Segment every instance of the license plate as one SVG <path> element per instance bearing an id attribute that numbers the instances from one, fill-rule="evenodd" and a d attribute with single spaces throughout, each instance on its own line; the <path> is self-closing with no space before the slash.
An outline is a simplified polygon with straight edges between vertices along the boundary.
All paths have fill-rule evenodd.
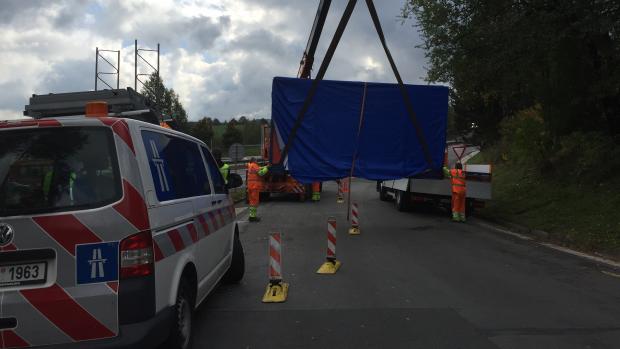
<path id="1" fill-rule="evenodd" d="M 0 265 L 0 287 L 11 287 L 38 284 L 42 284 L 46 282 L 47 266 L 47 262 L 33 262 L 31 263 L 23 263 L 7 265 Z"/>

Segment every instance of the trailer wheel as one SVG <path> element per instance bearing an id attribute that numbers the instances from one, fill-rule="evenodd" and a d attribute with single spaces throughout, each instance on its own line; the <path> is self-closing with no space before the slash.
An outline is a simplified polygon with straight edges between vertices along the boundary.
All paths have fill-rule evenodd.
<path id="1" fill-rule="evenodd" d="M 389 201 L 390 199 L 390 198 L 387 193 L 387 189 L 385 188 L 380 188 L 379 191 L 379 197 L 381 201 Z"/>
<path id="2" fill-rule="evenodd" d="M 407 210 L 408 204 L 408 200 L 409 196 L 408 193 L 399 190 L 395 190 L 395 205 L 397 209 L 397 210 L 402 212 Z"/>

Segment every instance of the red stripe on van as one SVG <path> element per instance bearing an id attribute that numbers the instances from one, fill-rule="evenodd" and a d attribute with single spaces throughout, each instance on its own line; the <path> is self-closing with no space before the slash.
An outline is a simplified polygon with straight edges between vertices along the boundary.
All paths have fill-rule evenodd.
<path id="1" fill-rule="evenodd" d="M 125 120 L 120 119 L 116 118 L 106 117 L 99 117 L 98 119 L 104 124 L 111 127 L 115 134 L 117 134 L 128 146 L 135 155 L 135 151 L 132 139 L 129 130 L 129 128 Z"/>
<path id="2" fill-rule="evenodd" d="M 107 282 L 108 287 L 114 291 L 116 293 L 118 293 L 118 288 L 119 284 L 118 281 Z"/>
<path id="3" fill-rule="evenodd" d="M 11 243 L 12 244 L 7 245 L 3 247 L 0 247 L 0 251 L 12 251 L 17 250 L 16 246 L 15 245 Z"/>
<path id="4" fill-rule="evenodd" d="M 131 136 L 129 132 L 129 128 L 125 120 L 118 120 L 118 122 L 114 123 L 112 127 L 113 131 L 127 144 L 130 149 L 134 154 L 135 156 L 135 151 L 133 143 Z"/>
<path id="5" fill-rule="evenodd" d="M 218 230 L 219 228 L 219 223 L 218 223 L 216 218 L 213 212 L 213 211 L 209 212 L 208 213 L 209 216 L 214 229 L 214 230 Z"/>
<path id="6" fill-rule="evenodd" d="M 19 291 L 28 301 L 33 306 L 61 330 L 74 340 L 78 341 L 114 337 L 116 334 L 106 327 L 77 303 L 76 301 L 67 294 L 65 290 L 56 284 L 48 288 L 25 290 Z"/>
<path id="7" fill-rule="evenodd" d="M 220 219 L 222 227 L 226 225 L 227 223 L 225 217 L 223 215 L 223 209 L 218 209 L 217 212 L 216 212 Z"/>
<path id="8" fill-rule="evenodd" d="M 27 127 L 31 127 L 35 126 L 40 127 L 56 127 L 61 126 L 60 122 L 54 119 L 45 119 L 41 120 L 30 120 L 10 121 L 0 122 L 0 128 L 6 128 Z"/>
<path id="9" fill-rule="evenodd" d="M 187 229 L 189 230 L 191 238 L 194 244 L 195 243 L 198 241 L 198 235 L 195 227 L 192 222 L 192 224 L 187 225 Z"/>
<path id="10" fill-rule="evenodd" d="M 123 179 L 124 198 L 121 202 L 113 206 L 115 210 L 128 220 L 133 225 L 140 231 L 149 229 L 149 224 L 146 204 L 138 191 L 127 181 Z"/>
<path id="11" fill-rule="evenodd" d="M 153 241 L 153 245 L 155 262 L 157 262 L 163 259 L 164 259 L 163 253 L 162 252 L 158 245 L 155 241 Z"/>
<path id="12" fill-rule="evenodd" d="M 18 348 L 31 347 L 29 346 L 31 345 L 18 335 L 12 330 L 4 330 L 2 332 L 3 344 L 4 344 L 3 348 Z"/>
<path id="13" fill-rule="evenodd" d="M 210 230 L 205 218 L 204 215 L 200 215 L 199 214 L 198 219 L 202 227 L 205 234 L 205 237 L 209 235 L 210 234 Z"/>
<path id="14" fill-rule="evenodd" d="M 169 230 L 168 234 L 173 244 L 175 249 L 177 252 L 183 250 L 185 247 L 179 232 L 179 231 L 175 229 L 170 231 Z"/>
<path id="15" fill-rule="evenodd" d="M 34 217 L 33 220 L 53 239 L 65 248 L 71 255 L 75 256 L 75 246 L 79 244 L 94 243 L 101 242 L 102 240 L 72 215 L 67 214 L 65 215 Z"/>

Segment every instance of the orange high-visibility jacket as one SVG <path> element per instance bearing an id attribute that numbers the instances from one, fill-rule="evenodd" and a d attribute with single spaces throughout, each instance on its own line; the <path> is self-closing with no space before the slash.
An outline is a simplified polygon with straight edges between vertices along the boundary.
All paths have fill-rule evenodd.
<path id="1" fill-rule="evenodd" d="M 267 173 L 268 171 L 267 167 L 260 167 L 257 163 L 253 162 L 249 162 L 247 165 L 247 188 L 250 190 L 260 190 L 262 187 L 262 181 L 261 177 Z"/>
<path id="2" fill-rule="evenodd" d="M 464 193 L 466 192 L 466 188 L 465 173 L 463 170 L 459 169 L 451 169 L 450 171 L 450 175 L 452 187 L 452 191 L 456 193 Z"/>

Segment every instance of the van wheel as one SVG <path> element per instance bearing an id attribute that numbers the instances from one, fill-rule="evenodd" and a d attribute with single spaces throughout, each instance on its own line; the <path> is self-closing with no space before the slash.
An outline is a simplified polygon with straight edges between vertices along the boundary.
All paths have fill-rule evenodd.
<path id="1" fill-rule="evenodd" d="M 405 211 L 407 210 L 408 202 L 408 197 L 407 193 L 404 192 L 399 190 L 395 190 L 395 205 L 398 211 Z"/>
<path id="2" fill-rule="evenodd" d="M 239 238 L 238 232 L 235 232 L 235 237 L 234 237 L 232 257 L 231 265 L 222 280 L 226 283 L 237 283 L 241 281 L 244 275 L 245 269 L 245 265 L 244 250 Z"/>
<path id="3" fill-rule="evenodd" d="M 188 282 L 184 279 L 182 279 L 178 289 L 176 302 L 174 306 L 174 321 L 171 332 L 165 347 L 173 349 L 186 349 L 191 346 L 192 336 L 193 304 L 191 289 Z"/>

